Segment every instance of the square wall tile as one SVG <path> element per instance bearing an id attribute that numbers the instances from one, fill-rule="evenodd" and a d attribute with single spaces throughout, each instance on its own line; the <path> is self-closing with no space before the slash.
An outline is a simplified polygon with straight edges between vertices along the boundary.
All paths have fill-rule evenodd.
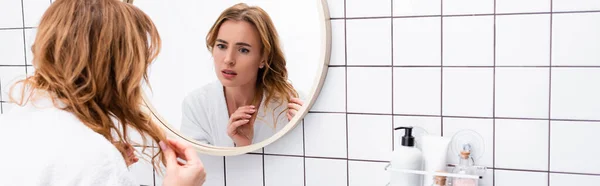
<path id="1" fill-rule="evenodd" d="M 497 119 L 495 126 L 495 167 L 500 168 L 533 170 L 548 171 L 548 159 L 549 153 L 548 148 L 549 122 L 541 120 L 511 120 Z"/>
<path id="2" fill-rule="evenodd" d="M 207 173 L 206 181 L 204 185 L 215 186 L 225 186 L 225 158 L 222 156 L 213 156 L 201 154 L 199 154 L 199 156 L 204 165 L 205 169 Z"/>
<path id="3" fill-rule="evenodd" d="M 494 36 L 494 20 L 493 16 L 470 16 L 468 17 L 444 17 L 443 32 L 443 66 L 493 66 Z M 479 1 L 486 1 L 484 0 L 476 0 Z"/>
<path id="4" fill-rule="evenodd" d="M 14 84 L 18 81 L 25 78 L 26 76 L 25 67 L 0 67 L 0 89 L 2 92 L 0 96 L 1 100 L 4 101 L 9 101 L 9 91 Z"/>
<path id="5" fill-rule="evenodd" d="M 345 25 L 344 20 L 331 20 L 331 55 L 329 65 L 345 65 L 346 63 L 346 46 Z"/>
<path id="6" fill-rule="evenodd" d="M 392 0 L 373 0 L 369 1 L 359 0 L 346 0 L 346 17 L 372 17 L 391 16 L 392 7 L 391 9 Z"/>
<path id="7" fill-rule="evenodd" d="M 310 110 L 313 111 L 341 112 L 346 112 L 346 67 L 329 67 L 326 77 L 321 90 L 318 96 L 316 101 L 313 106 Z"/>
<path id="8" fill-rule="evenodd" d="M 21 1 L 15 0 L 2 0 L 4 1 L 0 1 L 0 17 L 2 17 L 2 19 L 0 19 L 0 28 L 19 28 L 23 27 L 22 6 Z"/>
<path id="9" fill-rule="evenodd" d="M 441 109 L 441 67 L 426 67 L 422 68 L 404 67 L 395 67 L 394 70 L 394 114 L 404 114 L 427 115 L 440 115 Z"/>
<path id="10" fill-rule="evenodd" d="M 265 154 L 265 164 L 264 162 L 265 170 L 265 186 L 279 186 L 283 185 L 290 186 L 304 186 L 304 158 L 300 157 L 269 156 Z"/>
<path id="11" fill-rule="evenodd" d="M 553 16 L 552 49 L 552 66 L 600 66 L 600 37 L 600 24 L 598 24 L 598 20 L 600 20 L 600 13 L 580 13 L 576 14 L 556 14 Z M 600 0 L 596 2 L 600 4 Z"/>
<path id="12" fill-rule="evenodd" d="M 393 61 L 394 65 L 434 66 L 441 66 L 441 17 L 426 17 L 424 18 L 396 18 L 392 20 L 394 21 L 393 52 L 394 56 Z"/>
<path id="13" fill-rule="evenodd" d="M 139 159 L 140 160 L 136 163 L 132 164 L 129 168 L 129 172 L 133 175 L 137 182 L 142 185 L 154 185 L 154 178 L 153 167 L 150 161 L 145 160 L 138 155 Z M 142 148 L 135 147 L 135 151 L 140 152 L 141 152 Z"/>
<path id="14" fill-rule="evenodd" d="M 465 141 L 472 145 L 473 149 L 471 154 L 474 160 L 476 165 L 489 167 L 493 167 L 493 139 L 494 141 L 493 132 L 493 119 L 477 119 L 455 118 L 443 118 L 443 136 L 451 138 L 456 141 Z M 463 144 L 458 144 L 454 145 L 450 145 L 448 149 L 447 162 L 450 164 L 458 164 L 458 157 Z M 483 139 L 481 140 L 476 140 L 474 139 Z"/>
<path id="15" fill-rule="evenodd" d="M 387 18 L 385 19 L 354 19 L 346 21 L 346 29 L 347 65 L 374 65 L 378 66 L 385 65 L 392 65 L 391 56 L 392 52 L 391 47 L 392 46 L 391 39 L 391 18 Z M 358 0 L 362 2 L 372 3 L 374 1 L 368 1 Z"/>
<path id="16" fill-rule="evenodd" d="M 293 129 L 283 136 L 274 142 L 265 147 L 264 148 L 264 152 L 268 154 L 273 154 L 294 155 L 298 155 L 300 156 L 304 154 L 304 135 L 303 137 L 304 120 L 301 120 Z"/>
<path id="17" fill-rule="evenodd" d="M 442 4 L 441 0 L 393 0 L 393 16 L 409 16 L 430 15 L 441 15 L 441 4 Z"/>
<path id="18" fill-rule="evenodd" d="M 33 58 L 32 47 L 37 33 L 37 29 L 25 29 L 25 42 L 26 58 L 27 62 L 26 60 L 27 65 L 32 65 Z"/>
<path id="19" fill-rule="evenodd" d="M 327 159 L 306 158 L 306 180 L 306 186 L 320 186 L 324 185 L 331 186 L 347 186 L 347 160 Z"/>
<path id="20" fill-rule="evenodd" d="M 596 68 L 552 68 L 551 91 L 551 118 L 556 119 L 588 119 L 595 120 L 600 119 L 600 115 L 598 114 L 600 111 L 600 89 L 596 80 L 600 79 L 600 69 Z"/>
<path id="21" fill-rule="evenodd" d="M 567 174 L 561 174 L 553 173 L 551 174 L 550 175 L 550 186 L 573 186 L 574 184 L 581 185 L 596 185 L 596 184 L 600 183 L 600 176 L 583 175 Z"/>
<path id="22" fill-rule="evenodd" d="M 442 110 L 442 115 L 455 116 L 468 116 L 491 117 L 493 113 L 493 68 L 444 68 L 443 71 Z"/>
<path id="23" fill-rule="evenodd" d="M 341 158 L 347 158 L 346 139 L 346 135 L 347 131 L 346 126 L 346 114 L 335 114 L 313 113 L 309 113 L 305 118 L 306 125 L 305 126 L 305 144 L 306 156 L 326 157 Z"/>
<path id="24" fill-rule="evenodd" d="M 600 129 L 600 122 L 580 122 L 558 121 L 551 121 L 550 162 L 550 171 L 561 172 L 586 173 L 593 174 L 600 174 L 600 152 L 600 148 L 597 148 L 597 142 L 600 141 L 600 136 L 597 134 Z"/>
<path id="25" fill-rule="evenodd" d="M 22 0 L 24 11 L 24 18 L 25 26 L 28 27 L 37 27 L 44 13 L 51 3 L 47 0 Z"/>
<path id="26" fill-rule="evenodd" d="M 494 0 L 443 0 L 443 15 L 469 14 L 489 14 L 494 13 Z"/>
<path id="27" fill-rule="evenodd" d="M 517 66 L 548 66 L 550 62 L 550 14 L 542 14 L 538 15 L 512 15 L 496 16 L 496 66 L 502 66 L 508 65 Z"/>
<path id="28" fill-rule="evenodd" d="M 441 117 L 429 117 L 407 116 L 394 116 L 394 128 L 401 127 L 413 127 L 412 134 L 415 138 L 415 147 L 416 147 L 422 150 L 420 140 L 423 135 L 430 135 L 441 136 Z M 394 150 L 401 146 L 401 142 L 402 138 L 406 133 L 402 130 L 394 131 Z"/>
<path id="29" fill-rule="evenodd" d="M 226 184 L 229 185 L 259 186 L 263 186 L 263 159 L 262 155 L 245 154 L 245 155 L 225 157 L 226 161 L 225 167 L 226 169 Z"/>
<path id="30" fill-rule="evenodd" d="M 342 18 L 344 17 L 345 1 L 346 0 L 327 0 L 328 10 L 329 10 L 330 18 Z"/>
<path id="31" fill-rule="evenodd" d="M 495 186 L 515 186 L 519 185 L 526 186 L 548 186 L 548 173 L 534 172 L 519 171 L 515 171 L 495 170 Z"/>
<path id="32" fill-rule="evenodd" d="M 369 113 L 376 113 L 391 114 L 393 105 L 392 100 L 392 75 L 391 77 L 392 68 L 388 67 L 347 67 L 347 102 L 348 112 Z"/>
<path id="33" fill-rule="evenodd" d="M 600 10 L 600 1 L 594 0 L 552 0 L 552 5 L 553 11 L 577 11 L 596 10 Z"/>
<path id="34" fill-rule="evenodd" d="M 9 30 L 0 30 L 0 45 L 0 56 L 2 56 L 2 60 L 0 60 L 0 65 L 25 65 L 25 53 L 24 49 L 23 30 L 21 29 L 11 29 Z"/>
<path id="35" fill-rule="evenodd" d="M 496 0 L 496 13 L 514 13 L 537 12 L 550 12 L 550 4 L 551 0 L 529 0 L 525 1 L 517 0 Z"/>
<path id="36" fill-rule="evenodd" d="M 549 92 L 550 70 L 548 67 L 536 68 L 519 68 L 505 67 L 503 68 L 496 68 L 496 75 L 495 92 L 496 90 L 495 107 L 496 117 L 536 118 L 548 119 L 549 103 Z"/>
<path id="37" fill-rule="evenodd" d="M 389 161 L 390 155 L 392 151 L 392 116 L 376 115 L 348 115 L 348 159 L 371 160 Z"/>
<path id="38" fill-rule="evenodd" d="M 389 181 L 389 172 L 385 171 L 385 167 L 388 163 L 372 162 L 349 161 L 348 169 L 349 173 L 349 186 L 353 186 L 380 185 L 382 186 L 387 184 Z"/>

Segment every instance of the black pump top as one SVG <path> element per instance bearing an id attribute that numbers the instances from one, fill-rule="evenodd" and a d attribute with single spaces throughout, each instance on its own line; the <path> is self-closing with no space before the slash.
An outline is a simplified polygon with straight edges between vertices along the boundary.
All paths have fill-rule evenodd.
<path id="1" fill-rule="evenodd" d="M 402 138 L 402 143 L 401 141 L 402 146 L 405 146 L 414 147 L 414 137 L 412 135 L 412 131 L 413 127 L 398 127 L 394 130 L 405 129 L 405 134 Z"/>

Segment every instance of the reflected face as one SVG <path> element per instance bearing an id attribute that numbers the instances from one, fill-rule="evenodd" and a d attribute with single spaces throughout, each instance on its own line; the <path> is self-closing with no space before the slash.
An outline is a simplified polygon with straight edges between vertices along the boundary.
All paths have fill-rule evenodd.
<path id="1" fill-rule="evenodd" d="M 262 59 L 261 52 L 262 45 L 260 42 L 260 37 L 258 32 L 253 25 L 245 21 L 240 21 L 228 20 L 223 22 L 219 30 L 215 44 L 212 53 L 214 59 L 215 71 L 220 82 L 226 87 L 234 87 L 246 85 L 256 82 L 259 68 L 263 67 L 264 63 Z"/>

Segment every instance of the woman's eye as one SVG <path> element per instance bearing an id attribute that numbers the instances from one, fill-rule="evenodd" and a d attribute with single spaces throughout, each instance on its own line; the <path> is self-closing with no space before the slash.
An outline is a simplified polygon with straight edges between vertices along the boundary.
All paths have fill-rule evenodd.
<path id="1" fill-rule="evenodd" d="M 216 46 L 218 47 L 216 48 L 223 49 L 227 47 L 223 44 L 217 44 Z"/>
<path id="2" fill-rule="evenodd" d="M 238 50 L 240 51 L 240 52 L 245 54 L 250 52 L 248 49 L 242 48 Z"/>

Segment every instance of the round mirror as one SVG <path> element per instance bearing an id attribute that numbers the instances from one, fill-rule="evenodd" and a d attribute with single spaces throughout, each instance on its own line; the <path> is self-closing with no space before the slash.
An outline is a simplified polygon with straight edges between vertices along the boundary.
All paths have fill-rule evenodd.
<path id="1" fill-rule="evenodd" d="M 190 142 L 201 153 L 223 156 L 243 154 L 257 150 L 277 140 L 294 128 L 302 119 L 316 100 L 325 77 L 330 56 L 330 26 L 328 10 L 325 0 L 300 1 L 284 0 L 224 0 L 207 2 L 190 0 L 170 1 L 148 0 L 138 0 L 132 3 L 148 14 L 155 23 L 161 36 L 162 46 L 161 52 L 149 71 L 149 86 L 145 86 L 145 102 L 148 110 L 170 135 Z"/>

